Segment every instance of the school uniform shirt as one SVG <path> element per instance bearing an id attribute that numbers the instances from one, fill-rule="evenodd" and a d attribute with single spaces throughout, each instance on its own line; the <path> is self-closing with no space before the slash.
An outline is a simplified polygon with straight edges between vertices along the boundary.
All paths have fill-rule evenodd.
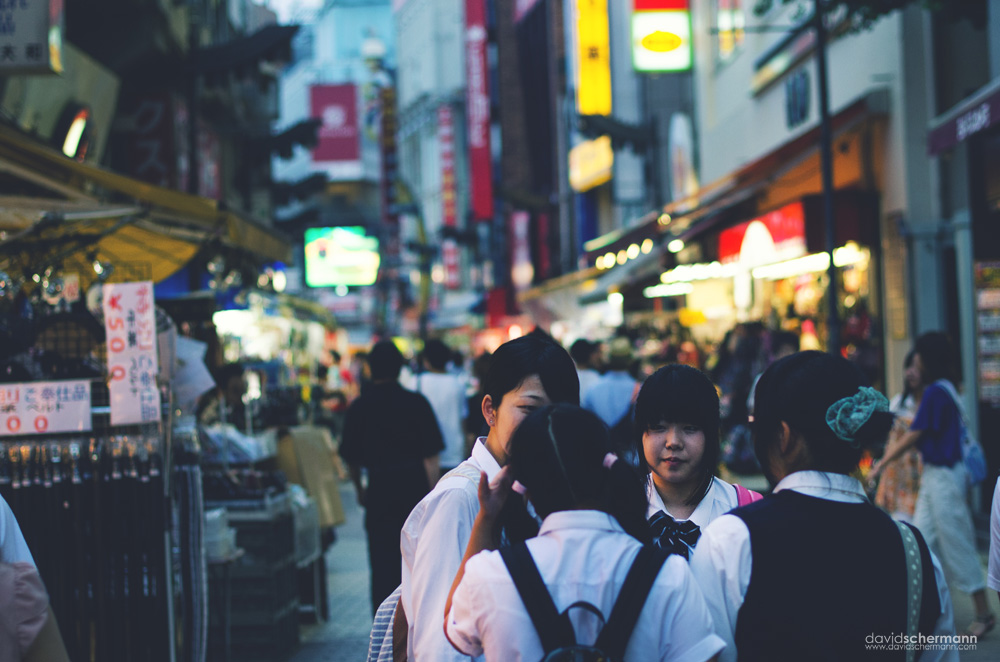
<path id="1" fill-rule="evenodd" d="M 630 410 L 636 390 L 637 383 L 626 371 L 610 371 L 602 376 L 581 398 L 581 406 L 599 416 L 612 429 Z"/>
<path id="2" fill-rule="evenodd" d="M 700 537 L 700 531 L 713 520 L 738 506 L 738 496 L 734 486 L 714 476 L 707 492 L 687 520 L 675 519 L 666 508 L 653 482 L 652 473 L 647 478 L 646 492 L 649 503 L 646 518 L 650 523 L 656 545 L 666 551 L 674 551 L 688 559 Z M 663 515 L 669 517 L 685 533 L 679 536 L 674 534 L 662 524 L 656 524 Z M 683 545 L 683 549 L 677 545 Z"/>
<path id="3" fill-rule="evenodd" d="M 991 510 L 990 541 L 990 547 L 988 564 L 987 585 L 990 589 L 1000 592 L 1000 478 L 998 478 L 994 491 Z"/>
<path id="4" fill-rule="evenodd" d="M 34 566 L 35 564 L 12 510 L 4 499 L 0 496 L 0 561 L 5 563 L 24 562 Z"/>
<path id="5" fill-rule="evenodd" d="M 691 560 L 691 569 L 697 583 L 702 590 L 715 624 L 715 632 L 727 643 L 719 662 L 731 662 L 738 659 L 734 641 L 738 614 L 746 596 L 750 582 L 753 563 L 749 529 L 742 519 L 734 515 L 723 515 L 706 527 Z M 859 504 L 867 502 L 865 491 L 858 480 L 841 474 L 810 471 L 801 471 L 787 476 L 773 489 L 775 494 L 785 490 L 838 503 Z M 933 630 L 935 636 L 954 635 L 953 612 L 948 588 L 939 560 L 931 555 L 941 611 Z M 944 660 L 951 662 L 959 659 L 957 650 L 927 650 L 922 651 L 921 662 Z M 865 585 L 856 587 L 858 601 L 864 600 Z M 809 609 L 808 605 L 802 605 L 800 609 Z M 822 600 L 823 596 L 817 595 L 816 600 Z"/>
<path id="6" fill-rule="evenodd" d="M 484 444 L 485 438 L 480 436 L 472 450 L 471 457 L 456 468 L 456 473 L 468 470 L 469 477 L 459 475 L 445 476 L 417 505 L 406 520 L 401 533 L 400 544 L 402 555 L 402 589 L 400 601 L 408 620 L 408 661 L 413 662 L 434 662 L 465 661 L 470 659 L 455 650 L 444 635 L 442 618 L 451 586 L 461 564 L 479 508 L 478 493 L 478 472 L 485 472 L 491 481 L 502 468 Z M 476 481 L 470 480 L 475 473 Z"/>
<path id="7" fill-rule="evenodd" d="M 613 517 L 598 510 L 559 511 L 546 517 L 538 535 L 526 543 L 557 609 L 562 612 L 577 601 L 589 602 L 607 618 L 642 544 L 623 530 Z M 484 551 L 469 559 L 446 620 L 447 633 L 452 642 L 469 655 L 485 655 L 486 661 L 511 662 L 537 662 L 544 654 L 540 638 L 498 551 Z M 677 555 L 669 556 L 660 571 L 641 612 L 625 652 L 625 660 L 638 661 L 705 662 L 721 650 L 724 642 L 713 633 L 710 613 L 685 561 Z M 579 644 L 594 644 L 601 627 L 600 619 L 583 609 L 575 608 L 568 612 Z"/>

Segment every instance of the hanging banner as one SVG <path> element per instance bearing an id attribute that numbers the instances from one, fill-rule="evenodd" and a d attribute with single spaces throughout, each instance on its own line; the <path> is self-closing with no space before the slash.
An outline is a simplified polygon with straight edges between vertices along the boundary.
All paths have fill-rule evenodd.
<path id="1" fill-rule="evenodd" d="M 609 115 L 612 110 L 612 94 L 611 81 L 608 13 L 607 0 L 577 0 L 577 57 L 578 61 L 577 74 L 577 112 L 581 115 Z"/>
<path id="2" fill-rule="evenodd" d="M 63 40 L 64 0 L 11 0 L 6 2 L 0 2 L 0 72 L 5 75 L 57 74 L 63 72 Z"/>
<path id="3" fill-rule="evenodd" d="M 473 215 L 476 220 L 486 222 L 493 220 L 492 159 L 490 139 L 490 98 L 488 82 L 486 16 L 485 0 L 466 0 L 466 44 L 467 90 L 467 111 L 471 204 Z"/>
<path id="4" fill-rule="evenodd" d="M 0 384 L 0 436 L 69 432 L 83 432 L 91 430 L 91 390 L 89 380 L 64 381 Z"/>
<path id="5" fill-rule="evenodd" d="M 108 361 L 111 425 L 124 425 L 157 422 L 160 418 L 160 398 L 157 383 L 158 367 L 156 330 L 152 282 L 103 284 L 103 303 Z"/>
<path id="6" fill-rule="evenodd" d="M 358 116 L 358 106 L 356 85 L 351 84 L 341 85 L 314 85 L 310 87 L 310 117 L 322 121 L 317 136 L 318 141 L 312 152 L 312 162 L 319 169 L 324 170 L 332 181 L 351 181 L 359 178 L 363 175 Z"/>
<path id="7" fill-rule="evenodd" d="M 454 126 L 452 108 L 446 104 L 438 107 L 438 135 L 440 151 L 441 179 L 442 227 L 457 228 L 457 196 L 455 178 L 454 137 Z M 445 287 L 449 289 L 458 289 L 460 285 L 459 268 L 459 253 L 457 242 L 449 237 L 442 242 L 442 260 L 445 271 Z"/>

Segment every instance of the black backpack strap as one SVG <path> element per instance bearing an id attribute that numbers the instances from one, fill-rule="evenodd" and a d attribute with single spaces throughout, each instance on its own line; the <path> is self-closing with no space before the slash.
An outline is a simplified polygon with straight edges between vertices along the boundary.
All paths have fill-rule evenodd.
<path id="1" fill-rule="evenodd" d="M 501 556 L 539 636 L 546 655 L 557 648 L 576 645 L 576 638 L 572 625 L 567 615 L 559 613 L 525 543 L 524 542 L 500 550 Z"/>
<path id="2" fill-rule="evenodd" d="M 643 545 L 640 550 L 628 573 L 605 626 L 598 637 L 595 647 L 605 652 L 611 660 L 622 660 L 629 640 L 636 624 L 640 613 L 655 580 L 668 555 L 650 545 Z"/>

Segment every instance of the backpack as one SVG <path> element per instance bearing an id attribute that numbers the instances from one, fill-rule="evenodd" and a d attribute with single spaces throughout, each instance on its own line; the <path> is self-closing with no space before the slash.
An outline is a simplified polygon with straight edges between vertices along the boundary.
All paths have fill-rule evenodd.
<path id="1" fill-rule="evenodd" d="M 541 662 L 622 662 L 628 642 L 653 583 L 668 555 L 650 546 L 643 545 L 632 565 L 607 620 L 596 607 L 583 601 L 572 604 L 562 614 L 558 611 L 525 544 L 520 544 L 501 550 L 501 556 L 511 576 L 542 643 L 544 654 Z M 574 608 L 584 608 L 598 615 L 604 624 L 595 643 L 591 645 L 579 645 L 567 613 Z"/>
<path id="2" fill-rule="evenodd" d="M 962 457 L 967 476 L 967 481 L 970 486 L 981 483 L 987 476 L 988 470 L 983 450 L 980 444 L 971 434 L 964 406 L 952 382 L 944 379 L 934 382 L 949 393 L 959 412 L 961 419 L 961 441 Z"/>

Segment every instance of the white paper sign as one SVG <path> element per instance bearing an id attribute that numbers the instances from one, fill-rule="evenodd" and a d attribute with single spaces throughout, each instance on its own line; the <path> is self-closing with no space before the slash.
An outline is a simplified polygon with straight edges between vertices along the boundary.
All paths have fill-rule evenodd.
<path id="1" fill-rule="evenodd" d="M 20 74 L 61 73 L 63 69 L 62 39 L 63 27 L 63 0 L 0 0 L 0 71 L 7 75 Z"/>
<path id="2" fill-rule="evenodd" d="M 69 432 L 91 431 L 91 390 L 89 380 L 62 381 L 0 384 L 0 436 Z"/>
<path id="3" fill-rule="evenodd" d="M 124 425 L 154 422 L 160 420 L 160 397 L 157 382 L 158 369 L 155 315 L 153 303 L 153 288 L 151 282 L 103 284 L 103 301 L 108 359 L 111 425 Z"/>

